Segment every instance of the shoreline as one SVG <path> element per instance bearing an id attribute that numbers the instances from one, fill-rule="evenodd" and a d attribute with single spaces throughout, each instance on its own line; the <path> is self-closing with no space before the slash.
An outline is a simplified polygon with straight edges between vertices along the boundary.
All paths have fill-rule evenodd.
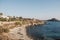
<path id="1" fill-rule="evenodd" d="M 9 31 L 7 33 L 3 32 L 1 36 L 3 35 L 2 39 L 3 38 L 4 39 L 8 39 L 13 40 L 11 39 L 15 40 L 17 39 L 17 40 L 21 39 L 28 40 L 33 40 L 31 38 L 27 36 L 26 27 L 31 26 L 38 25 L 42 25 L 46 22 L 42 21 L 33 21 L 29 20 L 27 21 L 0 21 L 0 26 L 5 29 L 7 28 Z M 7 36 L 9 38 L 4 38 L 4 36 Z M 19 38 L 22 36 L 24 38 Z M 21 29 L 21 30 L 20 31 L 20 29 Z M 7 30 L 6 29 L 6 31 L 7 31 Z M 10 34 L 10 32 L 11 32 L 11 33 Z M 23 34 L 20 34 L 21 33 Z M 14 37 L 14 38 L 13 39 L 13 37 Z"/>

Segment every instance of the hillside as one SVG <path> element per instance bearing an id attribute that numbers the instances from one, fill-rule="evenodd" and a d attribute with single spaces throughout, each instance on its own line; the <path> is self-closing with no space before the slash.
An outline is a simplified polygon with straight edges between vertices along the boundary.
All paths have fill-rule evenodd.
<path id="1" fill-rule="evenodd" d="M 38 25 L 43 25 L 44 23 L 44 21 L 36 19 L 27 18 L 17 17 L 10 17 L 9 15 L 9 19 L 0 17 L 0 40 L 30 40 L 32 39 L 28 37 L 26 31 L 26 27 L 30 26 L 33 25 L 31 26 Z"/>

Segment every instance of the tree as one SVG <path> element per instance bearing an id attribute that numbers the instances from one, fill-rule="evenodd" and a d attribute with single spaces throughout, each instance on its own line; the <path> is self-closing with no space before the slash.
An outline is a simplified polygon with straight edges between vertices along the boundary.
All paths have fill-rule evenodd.
<path id="1" fill-rule="evenodd" d="M 0 18 L 0 21 L 7 21 L 7 19 L 5 18 Z"/>
<path id="2" fill-rule="evenodd" d="M 0 13 L 0 15 L 3 15 L 3 13 Z"/>
<path id="3" fill-rule="evenodd" d="M 19 17 L 19 19 L 22 19 L 22 17 Z"/>

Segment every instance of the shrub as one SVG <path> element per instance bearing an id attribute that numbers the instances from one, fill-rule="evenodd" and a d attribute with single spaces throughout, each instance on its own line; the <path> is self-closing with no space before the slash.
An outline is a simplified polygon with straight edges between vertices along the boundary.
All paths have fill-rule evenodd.
<path id="1" fill-rule="evenodd" d="M 8 27 L 7 29 L 6 27 L 4 30 L 3 28 L 3 32 L 8 33 L 9 31 Z"/>
<path id="2" fill-rule="evenodd" d="M 9 32 L 9 29 L 8 28 L 4 28 L 0 26 L 0 34 L 4 32 L 7 33 Z"/>

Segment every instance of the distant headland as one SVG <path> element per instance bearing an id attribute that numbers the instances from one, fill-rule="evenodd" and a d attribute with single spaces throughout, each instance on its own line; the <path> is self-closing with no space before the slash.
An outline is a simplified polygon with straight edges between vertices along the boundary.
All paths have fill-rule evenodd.
<path id="1" fill-rule="evenodd" d="M 59 23 L 60 20 L 56 19 L 57 18 L 54 18 L 46 20 L 49 21 L 58 21 Z"/>

